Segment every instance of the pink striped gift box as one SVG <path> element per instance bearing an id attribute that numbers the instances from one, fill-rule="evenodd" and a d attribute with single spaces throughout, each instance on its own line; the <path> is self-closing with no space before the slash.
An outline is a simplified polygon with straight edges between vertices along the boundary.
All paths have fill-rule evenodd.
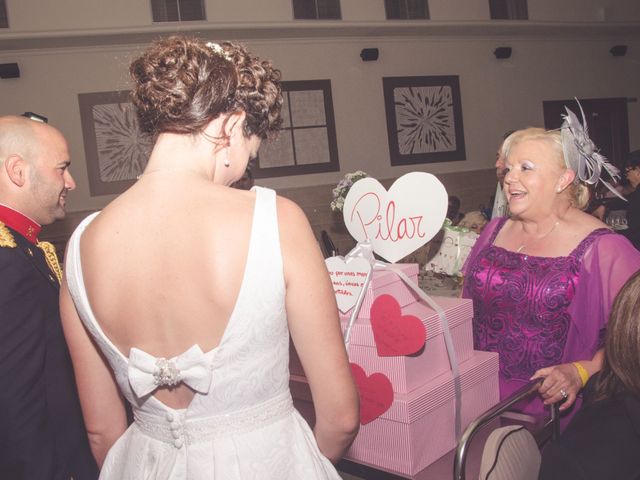
<path id="1" fill-rule="evenodd" d="M 421 387 L 406 394 L 395 393 L 392 406 L 382 416 L 368 424 L 361 426 L 359 433 L 345 458 L 396 474 L 412 477 L 455 447 L 454 417 L 455 413 L 453 375 L 449 372 L 434 379 Z M 490 352 L 475 352 L 470 359 L 460 364 L 460 375 L 462 391 L 461 423 L 463 429 L 474 419 L 499 401 L 498 370 L 498 354 Z"/>
<path id="2" fill-rule="evenodd" d="M 376 297 L 386 293 L 394 295 L 401 307 L 416 302 L 416 296 L 393 271 L 373 271 L 373 275 L 364 299 L 362 307 L 359 313 L 358 318 L 366 320 L 367 325 L 371 307 Z M 298 356 L 292 343 L 290 345 L 290 361 L 289 366 L 291 374 L 304 376 L 304 372 Z M 417 277 L 419 268 L 419 264 L 396 264 L 407 276 L 417 284 Z M 346 314 L 341 314 L 341 319 L 348 320 L 351 314 L 351 310 Z"/>
<path id="3" fill-rule="evenodd" d="M 357 319 L 352 328 L 348 350 L 350 361 L 358 364 L 367 371 L 383 373 L 389 378 L 396 393 L 408 393 L 450 370 L 450 364 L 444 339 L 441 321 L 436 311 L 421 303 L 415 302 L 402 308 L 402 315 L 412 315 L 420 318 L 426 328 L 427 338 L 424 349 L 417 354 L 410 356 L 378 357 L 371 325 L 368 319 Z M 435 302 L 444 310 L 449 326 L 458 363 L 466 361 L 473 355 L 472 321 L 473 309 L 471 300 L 446 297 L 432 297 Z M 347 320 L 342 319 L 342 327 L 346 328 Z"/>
<path id="4" fill-rule="evenodd" d="M 345 457 L 355 462 L 371 466 L 381 470 L 411 478 L 454 448 L 456 444 L 454 425 L 455 405 L 453 376 L 449 371 L 408 394 L 395 393 L 392 407 L 380 417 L 365 425 L 361 425 L 359 433 Z M 498 369 L 498 354 L 491 352 L 476 352 L 470 359 L 460 364 L 460 377 L 462 393 L 461 422 L 463 431 L 471 421 L 499 402 Z M 311 395 L 305 377 L 292 375 L 290 384 L 294 405 L 312 427 L 315 421 Z M 374 371 L 366 371 L 370 376 Z"/>
<path id="5" fill-rule="evenodd" d="M 360 310 L 358 314 L 358 318 L 369 318 L 371 306 L 376 297 L 383 294 L 389 294 L 394 296 L 400 305 L 402 307 L 416 301 L 417 297 L 413 292 L 394 272 L 385 270 L 374 271 Z M 400 268 L 417 286 L 418 282 L 418 278 L 419 264 L 396 264 L 394 268 Z M 349 310 L 346 314 L 341 314 L 341 318 L 349 318 L 353 310 Z"/>

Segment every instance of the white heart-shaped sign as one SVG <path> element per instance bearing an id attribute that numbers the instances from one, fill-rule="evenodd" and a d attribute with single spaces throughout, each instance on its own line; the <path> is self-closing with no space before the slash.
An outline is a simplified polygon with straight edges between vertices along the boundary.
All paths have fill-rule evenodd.
<path id="1" fill-rule="evenodd" d="M 359 242 L 369 240 L 373 247 L 374 252 L 393 263 L 418 249 L 432 239 L 441 228 L 446 215 L 448 200 L 447 192 L 441 182 L 434 175 L 424 172 L 411 172 L 397 179 L 388 191 L 376 180 L 370 177 L 359 180 L 353 185 L 346 196 L 343 211 L 345 225 L 353 238 Z"/>
<path id="2" fill-rule="evenodd" d="M 364 286 L 365 280 L 371 269 L 371 266 L 367 260 L 363 258 L 353 258 L 345 261 L 343 257 L 330 257 L 325 260 L 333 285 L 339 310 L 343 313 L 345 313 L 352 309 L 355 305 L 362 289 Z"/>

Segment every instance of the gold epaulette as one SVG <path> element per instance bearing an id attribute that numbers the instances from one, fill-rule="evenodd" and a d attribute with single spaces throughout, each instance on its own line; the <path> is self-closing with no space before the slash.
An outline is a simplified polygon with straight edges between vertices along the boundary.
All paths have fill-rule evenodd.
<path id="1" fill-rule="evenodd" d="M 0 247 L 16 248 L 17 244 L 12 234 L 9 230 L 4 223 L 0 222 Z"/>
<path id="2" fill-rule="evenodd" d="M 60 284 L 62 281 L 62 270 L 59 263 L 54 245 L 49 242 L 43 241 L 39 241 L 37 245 L 40 249 L 44 252 L 46 261 L 48 265 L 51 270 L 57 277 Z"/>

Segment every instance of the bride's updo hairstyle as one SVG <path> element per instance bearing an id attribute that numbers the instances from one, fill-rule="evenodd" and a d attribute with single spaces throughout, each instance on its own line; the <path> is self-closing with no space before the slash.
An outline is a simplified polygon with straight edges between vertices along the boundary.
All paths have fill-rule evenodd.
<path id="1" fill-rule="evenodd" d="M 282 100 L 280 83 L 281 73 L 268 61 L 262 61 L 247 51 L 244 46 L 228 42 L 218 44 L 180 35 L 155 41 L 141 56 L 131 63 L 130 72 L 133 82 L 131 98 L 136 108 L 141 130 L 155 136 L 162 133 L 193 134 L 201 132 L 211 120 L 222 114 L 241 111 L 246 113 L 244 132 L 246 136 L 255 135 L 263 139 L 274 136 L 282 122 L 280 115 Z"/>
<path id="2" fill-rule="evenodd" d="M 552 147 L 555 154 L 555 159 L 558 165 L 563 168 L 568 168 L 565 161 L 560 132 L 559 130 L 548 130 L 530 127 L 525 129 L 515 131 L 505 139 L 502 148 L 501 154 L 506 158 L 515 144 L 526 141 L 545 141 Z M 589 203 L 590 193 L 587 185 L 580 181 L 577 177 L 567 188 L 570 196 L 571 204 L 578 209 L 584 210 Z"/>

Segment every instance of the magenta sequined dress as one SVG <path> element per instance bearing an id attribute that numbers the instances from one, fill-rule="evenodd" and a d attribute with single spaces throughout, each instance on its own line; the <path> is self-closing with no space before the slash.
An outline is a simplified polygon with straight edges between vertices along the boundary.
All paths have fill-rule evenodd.
<path id="1" fill-rule="evenodd" d="M 507 218 L 503 217 L 489 223 L 474 247 L 464 267 L 465 281 L 463 296 L 473 300 L 474 312 L 473 324 L 474 346 L 477 350 L 494 351 L 500 353 L 500 395 L 503 399 L 526 383 L 537 369 L 578 360 L 591 359 L 603 343 L 606 324 L 614 297 L 624 283 L 640 266 L 640 253 L 623 237 L 605 228 L 594 230 L 566 257 L 538 257 L 509 251 L 492 244 Z M 531 413 L 542 413 L 544 407 L 538 397 L 523 409 Z"/>

